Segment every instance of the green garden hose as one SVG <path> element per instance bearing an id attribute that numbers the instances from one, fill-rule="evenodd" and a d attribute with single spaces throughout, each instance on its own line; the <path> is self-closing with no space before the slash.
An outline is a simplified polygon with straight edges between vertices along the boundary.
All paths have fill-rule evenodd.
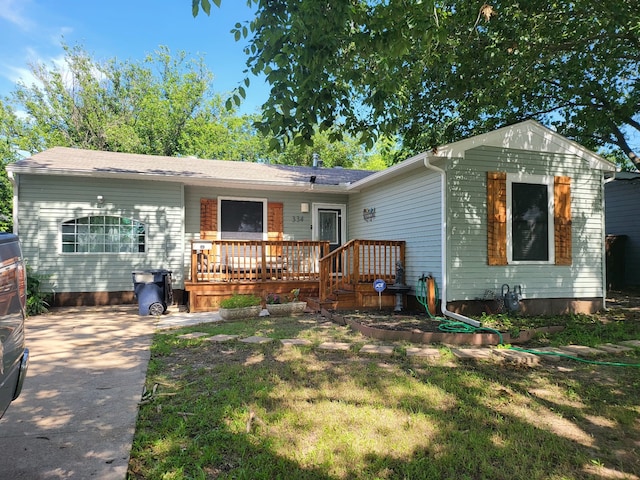
<path id="1" fill-rule="evenodd" d="M 443 317 L 436 317 L 429 310 L 427 298 L 427 277 L 423 275 L 418 281 L 418 286 L 416 296 L 417 301 L 424 307 L 429 318 L 441 321 L 438 330 L 449 333 L 471 333 L 488 332 L 498 335 L 499 339 L 499 345 L 504 345 L 504 340 L 502 334 L 498 330 L 486 327 L 477 327 L 463 322 L 453 321 Z M 555 356 L 569 359 L 584 363 L 595 365 L 615 366 L 624 367 L 640 367 L 640 364 L 630 364 L 618 362 L 608 362 L 584 359 L 572 355 L 555 352 L 543 352 L 536 350 L 526 349 L 512 346 L 508 346 L 508 349 L 541 356 Z M 435 296 L 438 299 L 438 288 L 434 278 Z"/>
<path id="2" fill-rule="evenodd" d="M 423 276 L 418 279 L 418 289 L 416 294 L 416 298 L 419 303 L 425 308 L 427 315 L 431 318 L 436 318 L 430 311 L 428 306 L 427 295 L 427 290 L 426 283 L 428 277 Z M 434 278 L 435 294 L 435 298 L 438 298 L 438 288 Z M 442 319 L 440 316 L 438 319 Z"/>
<path id="3" fill-rule="evenodd" d="M 536 350 L 527 349 L 511 346 L 510 345 L 509 349 L 521 352 L 542 356 L 546 355 L 559 357 L 566 358 L 580 362 L 595 365 L 617 366 L 622 367 L 640 367 L 640 364 L 632 364 L 617 362 L 610 362 L 591 360 L 580 358 L 576 356 L 565 354 L 558 352 L 543 352 Z"/>
<path id="4" fill-rule="evenodd" d="M 500 331 L 490 328 L 481 326 L 477 327 L 463 322 L 453 321 L 443 317 L 435 317 L 430 311 L 428 306 L 427 295 L 427 277 L 423 275 L 418 281 L 418 287 L 416 295 L 417 301 L 424 307 L 429 318 L 441 321 L 438 330 L 448 333 L 470 333 L 487 332 L 496 334 L 499 338 L 499 344 L 503 344 L 503 338 Z M 438 298 L 438 286 L 434 279 L 435 298 Z"/>

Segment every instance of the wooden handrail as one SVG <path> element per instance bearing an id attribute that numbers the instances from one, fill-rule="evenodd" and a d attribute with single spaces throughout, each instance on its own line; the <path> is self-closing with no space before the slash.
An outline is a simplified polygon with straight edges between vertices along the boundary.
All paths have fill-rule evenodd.
<path id="1" fill-rule="evenodd" d="M 191 259 L 191 282 L 225 281 L 230 282 L 280 280 L 311 280 L 318 281 L 320 277 L 320 260 L 329 250 L 329 241 L 266 241 L 244 240 L 192 240 Z"/>
<path id="2" fill-rule="evenodd" d="M 372 282 L 377 279 L 382 279 L 389 283 L 395 282 L 395 277 L 397 262 L 401 262 L 404 267 L 405 259 L 405 242 L 389 240 L 360 240 L 356 239 L 348 242 L 320 259 L 320 299 L 327 299 L 332 292 L 342 289 L 352 289 L 357 283 Z"/>

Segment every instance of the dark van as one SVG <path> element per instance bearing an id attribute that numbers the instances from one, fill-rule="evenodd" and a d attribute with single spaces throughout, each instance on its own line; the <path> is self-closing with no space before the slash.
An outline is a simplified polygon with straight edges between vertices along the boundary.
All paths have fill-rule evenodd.
<path id="1" fill-rule="evenodd" d="M 28 366 L 29 354 L 28 350 L 25 346 L 25 336 L 24 325 L 26 314 L 26 273 L 19 240 L 15 234 L 0 234 L 0 417 L 2 417 L 10 403 L 17 398 L 21 392 Z"/>

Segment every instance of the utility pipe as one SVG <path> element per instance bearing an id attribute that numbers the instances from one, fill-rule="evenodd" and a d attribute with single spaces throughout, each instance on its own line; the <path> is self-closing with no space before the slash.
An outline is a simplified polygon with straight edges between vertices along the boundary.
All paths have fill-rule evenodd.
<path id="1" fill-rule="evenodd" d="M 7 176 L 9 180 L 12 185 L 13 195 L 12 199 L 13 231 L 14 234 L 19 235 L 19 231 L 18 202 L 18 197 L 20 185 L 19 184 L 19 176 L 15 176 L 13 172 L 7 170 Z"/>
<path id="2" fill-rule="evenodd" d="M 441 265 L 442 279 L 440 291 L 441 295 L 441 309 L 443 314 L 456 320 L 462 322 L 469 324 L 475 327 L 480 327 L 481 323 L 478 321 L 457 313 L 447 310 L 447 303 L 446 298 L 448 273 L 447 275 L 447 236 L 446 197 L 446 174 L 444 170 L 431 164 L 430 159 L 431 155 L 427 154 L 424 158 L 423 162 L 425 167 L 439 173 L 441 182 L 441 221 L 442 225 L 441 232 Z"/>

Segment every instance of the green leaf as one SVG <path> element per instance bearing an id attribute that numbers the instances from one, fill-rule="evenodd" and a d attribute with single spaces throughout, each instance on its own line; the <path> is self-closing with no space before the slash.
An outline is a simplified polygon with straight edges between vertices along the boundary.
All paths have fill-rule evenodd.
<path id="1" fill-rule="evenodd" d="M 211 7 L 209 0 L 201 0 L 201 5 L 204 12 L 208 15 L 210 15 Z M 218 6 L 219 4 L 219 0 L 217 4 Z"/>

